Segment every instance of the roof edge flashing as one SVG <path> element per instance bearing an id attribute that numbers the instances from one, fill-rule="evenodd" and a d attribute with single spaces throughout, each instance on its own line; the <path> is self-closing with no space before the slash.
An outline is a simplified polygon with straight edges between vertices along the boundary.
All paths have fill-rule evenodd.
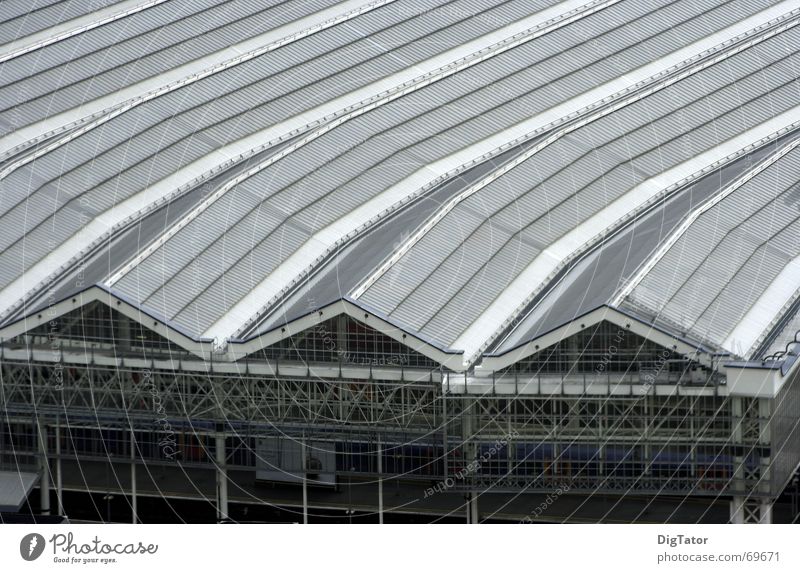
<path id="1" fill-rule="evenodd" d="M 723 364 L 726 374 L 729 394 L 733 396 L 741 396 L 767 398 L 776 398 L 781 389 L 791 376 L 798 376 L 800 361 L 797 354 L 791 354 L 780 360 L 737 361 Z"/>

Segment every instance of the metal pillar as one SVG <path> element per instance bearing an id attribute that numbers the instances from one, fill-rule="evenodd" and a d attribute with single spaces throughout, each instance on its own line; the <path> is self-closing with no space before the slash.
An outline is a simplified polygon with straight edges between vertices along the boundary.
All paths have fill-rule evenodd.
<path id="1" fill-rule="evenodd" d="M 56 464 L 56 478 L 57 500 L 57 510 L 59 515 L 63 516 L 64 514 L 63 498 L 62 469 L 60 438 L 60 426 L 57 422 L 55 429 Z"/>
<path id="2" fill-rule="evenodd" d="M 734 524 L 768 524 L 772 523 L 772 500 L 766 499 L 755 499 L 744 496 L 734 496 L 731 501 L 730 508 L 730 522 Z"/>
<path id="3" fill-rule="evenodd" d="M 479 524 L 479 518 L 478 495 L 477 491 L 472 491 L 468 494 L 467 507 L 468 519 L 468 523 L 473 524 Z"/>
<path id="4" fill-rule="evenodd" d="M 744 508 L 745 498 L 742 496 L 732 496 L 730 503 L 730 523 L 735 524 L 741 524 L 745 523 L 744 518 Z"/>
<path id="5" fill-rule="evenodd" d="M 384 503 L 383 496 L 383 483 L 382 476 L 383 472 L 382 455 L 382 445 L 379 437 L 377 440 L 377 462 L 378 484 L 378 510 L 379 524 L 383 524 L 384 521 L 383 516 L 383 507 Z"/>
<path id="6" fill-rule="evenodd" d="M 131 482 L 131 496 L 132 518 L 132 523 L 137 525 L 138 521 L 137 489 L 136 473 L 135 450 L 135 438 L 133 430 L 130 431 L 130 460 Z"/>
<path id="7" fill-rule="evenodd" d="M 228 518 L 228 502 L 226 458 L 225 437 L 224 433 L 217 433 L 215 440 L 215 450 L 217 466 L 217 512 L 218 522 Z"/>
<path id="8" fill-rule="evenodd" d="M 307 467 L 307 456 L 305 435 L 303 435 L 301 442 L 301 452 L 302 486 L 303 508 L 303 523 L 308 525 L 308 500 Z"/>
<path id="9" fill-rule="evenodd" d="M 47 455 L 47 426 L 37 422 L 38 426 L 39 447 L 40 451 L 40 510 L 43 515 L 50 515 L 51 511 L 50 502 L 50 470 Z"/>
<path id="10" fill-rule="evenodd" d="M 475 461 L 476 455 L 476 450 L 474 440 L 472 433 L 472 417 L 475 409 L 473 400 L 465 401 L 462 413 L 462 441 L 465 454 L 464 461 L 471 465 Z M 466 516 L 468 524 L 474 524 L 478 523 L 478 515 L 477 492 L 471 489 L 466 496 Z M 466 480 L 471 483 L 474 482 L 474 477 L 471 473 L 467 475 Z"/>

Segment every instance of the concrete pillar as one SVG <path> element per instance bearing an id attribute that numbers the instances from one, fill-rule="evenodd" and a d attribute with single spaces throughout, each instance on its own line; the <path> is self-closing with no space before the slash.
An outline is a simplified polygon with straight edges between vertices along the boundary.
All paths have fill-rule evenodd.
<path id="1" fill-rule="evenodd" d="M 227 475 L 226 462 L 225 434 L 219 432 L 215 439 L 215 448 L 217 468 L 216 474 L 217 480 L 217 518 L 218 522 L 228 518 L 229 514 L 228 507 Z"/>
<path id="2" fill-rule="evenodd" d="M 51 511 L 50 502 L 50 469 L 47 454 L 47 447 L 48 435 L 47 426 L 38 423 L 40 462 L 40 507 L 42 515 L 50 515 Z"/>

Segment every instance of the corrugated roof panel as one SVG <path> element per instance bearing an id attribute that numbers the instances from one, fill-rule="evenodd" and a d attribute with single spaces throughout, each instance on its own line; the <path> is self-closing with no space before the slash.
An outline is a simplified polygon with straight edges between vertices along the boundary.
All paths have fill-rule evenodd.
<path id="1" fill-rule="evenodd" d="M 85 0 L 4 0 L 0 26 L 0 44 L 4 44 L 25 36 L 35 33 L 90 13 L 97 9 L 96 5 Z M 109 6 L 120 2 L 123 0 L 106 0 L 104 5 Z"/>
<path id="2" fill-rule="evenodd" d="M 250 270 L 257 270 L 248 264 L 251 260 L 245 260 L 239 265 L 219 276 L 219 267 L 210 258 L 207 262 L 208 272 L 204 277 L 210 274 L 220 277 L 210 284 L 204 281 L 202 291 L 197 298 L 188 303 L 187 307 L 174 316 L 179 324 L 187 324 L 188 319 L 197 320 L 192 327 L 199 327 L 201 332 L 217 319 L 254 286 L 256 279 Z M 260 251 L 262 257 L 258 263 L 272 266 L 292 252 L 308 237 L 307 233 L 300 228 L 284 224 L 275 235 L 271 236 Z"/>
<path id="3" fill-rule="evenodd" d="M 215 0 L 200 2 L 177 0 L 160 5 L 15 59 L 4 66 L 4 83 L 15 82 L 0 90 L 0 99 L 7 94 L 21 94 L 14 109 L 19 126 L 29 124 L 133 84 L 278 27 L 334 4 L 332 0 L 316 0 L 300 3 L 239 1 L 220 3 Z"/>
<path id="4" fill-rule="evenodd" d="M 460 333 L 468 327 L 474 317 L 472 313 L 463 312 L 464 308 L 484 307 L 492 301 L 497 288 L 503 288 L 508 285 L 530 259 L 537 255 L 539 250 L 515 237 L 503 246 L 497 254 L 487 260 L 475 273 L 445 304 L 441 305 L 425 327 L 425 331 L 436 339 L 452 344 Z"/>
<path id="5" fill-rule="evenodd" d="M 680 325 L 700 336 L 721 343 L 785 266 L 800 253 L 800 244 L 797 239 L 800 223 L 797 210 L 788 206 L 800 176 L 800 151 L 796 149 L 701 215 L 643 279 L 630 295 L 632 301 L 658 312 L 660 317 Z"/>
<path id="6" fill-rule="evenodd" d="M 498 195 L 504 197 L 509 206 L 490 217 L 501 222 L 510 215 L 519 222 L 519 210 L 512 207 L 521 187 L 531 189 L 523 180 L 535 181 L 545 175 L 548 179 L 527 192 L 541 199 L 527 211 L 519 229 L 534 243 L 550 244 L 641 181 L 679 163 L 691 159 L 698 151 L 707 149 L 793 105 L 791 98 L 783 96 L 783 89 L 797 89 L 793 86 L 781 87 L 785 77 L 759 73 L 760 97 L 754 101 L 743 103 L 733 95 L 737 93 L 736 79 L 744 77 L 753 69 L 747 65 L 739 66 L 735 56 L 726 66 L 711 67 L 686 81 L 688 86 L 681 82 L 614 114 L 586 126 L 559 144 L 549 146 L 454 209 L 441 224 L 460 220 L 469 205 L 474 213 L 481 210 L 476 204 L 482 195 Z M 392 314 L 416 328 L 424 312 L 418 308 L 442 307 L 441 301 L 415 300 L 415 293 L 402 301 Z M 446 263 L 415 286 L 420 292 L 430 291 L 438 294 L 452 292 L 458 275 L 442 270 L 448 268 Z M 462 321 L 468 325 L 508 283 L 484 283 L 483 291 L 492 293 L 483 305 L 461 307 Z M 363 299 L 372 305 L 393 293 L 377 288 L 383 278 L 365 293 Z M 698 122 L 688 125 L 684 110 L 706 109 L 709 115 L 695 114 Z M 639 147 L 631 147 L 637 141 L 624 135 L 638 128 L 651 137 L 638 139 Z M 705 102 L 705 95 L 714 93 L 719 102 L 710 111 Z M 690 149 L 680 144 L 679 136 L 691 133 L 693 145 Z M 493 254 L 476 252 L 470 262 L 487 260 Z M 746 63 L 758 60 L 758 54 L 744 52 L 741 57 Z M 425 253 L 426 247 L 421 241 L 411 250 Z M 455 261 L 468 251 L 459 249 L 452 256 Z M 456 281 L 455 290 L 474 288 Z M 765 94 L 769 94 L 772 104 L 764 109 Z M 771 49 L 769 41 L 758 48 L 759 52 Z M 646 164 L 638 158 L 654 158 Z M 748 118 L 742 120 L 742 106 Z M 479 281 L 479 277 L 470 277 L 469 281 Z M 422 327 L 427 336 L 434 334 Z M 723 116 L 727 113 L 732 114 L 731 120 Z M 452 236 L 451 244 L 459 240 Z"/>
<path id="7" fill-rule="evenodd" d="M 480 269 L 483 263 L 510 238 L 510 232 L 484 223 L 469 235 L 467 239 L 454 251 L 444 258 L 434 271 L 435 281 L 428 278 L 417 286 L 402 303 L 390 316 L 416 329 L 427 331 L 426 324 L 458 291 L 467 279 Z"/>
<path id="8" fill-rule="evenodd" d="M 774 4 L 775 0 L 739 1 L 620 2 L 344 123 L 234 187 L 121 278 L 114 288 L 199 334 L 220 319 L 300 248 L 334 236 L 324 228 L 392 189 L 394 198 L 418 191 L 406 178 L 453 154 Z M 9 174 L 0 184 L 0 225 L 12 231 L 0 238 L 0 287 L 9 284 L 59 244 L 78 234 L 87 223 L 126 199 L 145 197 L 144 191 L 195 161 L 207 159 L 209 168 L 220 162 L 218 149 L 529 15 L 556 1 L 399 0 L 140 105 Z M 434 227 L 361 297 L 367 304 L 444 345 L 450 345 L 545 248 L 639 184 L 796 105 L 799 27 L 589 124 L 553 144 L 463 202 Z M 0 124 L 12 129 L 78 104 L 333 4 L 328 1 L 268 5 L 252 0 L 225 3 L 174 1 L 20 57 L 0 80 L 0 100 L 17 106 L 8 122 L 0 113 Z M 698 269 L 673 298 L 691 297 L 697 327 L 719 337 L 736 315 L 725 307 L 737 299 L 751 301 L 761 292 L 748 283 L 769 281 L 795 252 L 788 230 L 762 249 L 758 239 L 773 223 L 753 217 L 754 230 L 743 227 L 725 237 L 710 233 L 722 248 L 738 248 L 740 255 L 727 260 L 742 267 L 733 278 L 721 262 L 690 258 Z M 240 172 L 238 167 L 215 177 L 215 189 Z M 659 292 L 645 281 L 640 287 L 645 303 Z M 398 229 L 399 236 L 381 238 L 401 244 L 414 229 Z M 704 281 L 729 285 L 716 298 Z"/>

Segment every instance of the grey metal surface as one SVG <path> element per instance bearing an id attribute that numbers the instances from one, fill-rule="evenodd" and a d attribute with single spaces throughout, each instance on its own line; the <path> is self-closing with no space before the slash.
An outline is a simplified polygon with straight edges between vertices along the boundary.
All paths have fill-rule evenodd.
<path id="1" fill-rule="evenodd" d="M 214 322 L 316 232 L 422 167 L 485 137 L 668 52 L 690 39 L 708 32 L 708 25 L 719 26 L 738 15 L 735 9 L 727 12 L 715 3 L 678 2 L 657 10 L 647 3 L 614 6 L 388 104 L 344 124 L 238 186 L 193 223 L 186 226 L 155 255 L 143 262 L 135 280 L 131 275 L 117 286 L 131 297 L 135 291 L 144 303 L 193 330 L 202 330 Z M 626 24 L 635 20 L 642 26 L 632 33 Z M 593 34 L 598 36 L 597 42 L 585 40 Z M 607 56 L 616 55 L 613 66 Z"/>
<path id="2" fill-rule="evenodd" d="M 18 511 L 27 498 L 28 495 L 38 480 L 38 474 L 29 472 L 0 471 L 0 512 L 14 512 Z"/>
<path id="3" fill-rule="evenodd" d="M 414 141 L 425 138 L 426 131 L 404 121 L 416 115 L 439 131 L 449 124 L 435 123 L 432 117 L 421 117 L 426 109 L 436 109 L 442 117 L 452 113 L 430 90 L 422 90 L 346 124 L 295 152 L 284 160 L 240 185 L 167 243 L 163 249 L 172 272 L 167 281 L 145 281 L 165 264 L 157 255 L 143 263 L 136 288 L 145 295 L 144 303 L 155 298 L 180 320 L 198 320 L 194 328 L 202 328 L 222 312 L 218 301 L 237 300 L 287 256 L 313 232 L 410 172 L 424 165 L 422 144 Z M 189 261 L 205 270 L 194 291 L 185 288 L 187 277 L 195 271 L 187 265 Z M 450 96 L 450 100 L 475 88 L 468 84 Z M 122 290 L 131 289 L 131 278 L 126 278 L 118 285 Z M 212 284 L 227 267 L 226 281 Z M 455 83 L 435 87 L 442 93 Z M 454 138 L 449 147 L 465 144 Z M 383 159 L 388 164 L 385 169 L 375 163 Z M 367 176 L 358 179 L 359 170 L 368 171 Z M 224 250 L 224 267 L 217 263 Z M 200 238 L 196 231 L 201 227 L 206 230 Z M 193 305 L 195 296 L 205 299 Z M 300 181 L 298 175 L 308 175 L 308 179 Z M 337 189 L 336 197 L 325 196 Z"/>
<path id="4" fill-rule="evenodd" d="M 45 285 L 41 292 L 28 298 L 23 306 L 5 318 L 4 323 L 8 323 L 28 313 L 35 312 L 53 303 L 64 299 L 94 284 L 101 283 L 110 275 L 130 260 L 183 216 L 216 189 L 239 174 L 291 144 L 295 139 L 289 140 L 260 152 L 236 164 L 188 190 L 180 196 L 153 210 L 102 243 L 91 253 L 76 261 L 73 268 L 62 273 L 52 283 Z M 166 321 L 166 317 L 158 315 Z"/>
<path id="5" fill-rule="evenodd" d="M 500 166 L 508 160 L 540 139 L 536 138 L 502 153 L 478 165 L 439 185 L 403 209 L 394 216 L 383 221 L 370 231 L 358 237 L 339 251 L 326 263 L 317 268 L 313 277 L 272 307 L 273 312 L 267 314 L 242 335 L 244 339 L 268 331 L 342 298 L 347 298 L 351 291 L 433 212 L 453 196 Z"/>
<path id="6" fill-rule="evenodd" d="M 442 2 L 413 3 L 414 10 L 401 10 L 402 1 L 398 1 L 234 67 L 140 105 L 18 169 L 0 182 L 0 222 L 11 220 L 26 221 L 1 239 L 3 264 L 0 281 L 3 286 L 47 253 L 50 246 L 69 238 L 94 217 L 225 144 L 272 125 L 335 97 L 498 27 L 531 9 L 528 3 L 494 5 L 486 0 L 484 11 L 493 18 L 471 18 L 480 5 L 470 2 L 471 11 L 451 9 L 443 19 L 438 13 L 416 11 L 437 6 Z"/>
<path id="7" fill-rule="evenodd" d="M 501 337 L 489 350 L 494 354 L 501 354 L 548 332 L 610 302 L 615 293 L 639 266 L 663 241 L 692 209 L 703 203 L 751 167 L 786 143 L 800 136 L 798 131 L 770 143 L 711 173 L 673 194 L 669 199 L 633 220 L 622 229 L 578 261 L 555 279 L 521 316 L 515 327 Z M 657 321 L 657 316 L 636 309 L 636 313 L 649 321 Z"/>
<path id="8" fill-rule="evenodd" d="M 325 228 L 427 166 L 775 4 L 777 0 L 676 0 L 671 2 L 626 0 L 602 9 L 345 122 L 232 188 L 113 285 L 118 294 L 198 337 Z M 556 0 L 398 0 L 141 104 L 24 165 L 15 166 L 0 183 L 0 289 L 11 284 L 59 244 L 77 236 L 88 223 L 196 161 L 208 159 L 209 169 L 219 163 L 218 149 L 555 4 Z M 797 102 L 796 68 L 800 65 L 800 28 L 794 28 L 585 126 L 555 142 L 457 206 L 358 299 L 360 303 L 426 339 L 447 348 L 545 248 L 633 187 L 787 110 Z M 332 0 L 305 2 L 239 0 L 190 2 L 175 0 L 15 58 L 0 67 L 0 131 L 5 111 L 15 114 L 12 129 L 105 94 L 334 4 Z M 602 303 L 692 207 L 709 196 L 746 164 L 742 161 L 722 169 L 645 214 L 565 272 L 494 350 L 498 352 Z M 314 269 L 309 280 L 276 304 L 244 334 L 253 335 L 348 295 L 445 202 L 534 142 L 530 140 L 435 187 L 364 231 Z M 48 293 L 38 292 L 12 318 L 103 280 L 157 240 L 212 191 L 288 144 L 284 143 L 233 166 L 121 230 L 56 279 Z M 716 320 L 721 299 L 692 319 L 696 331 L 717 339 L 727 326 Z M 742 279 L 714 278 L 722 289 L 753 279 L 742 266 Z M 775 276 L 783 258 L 769 258 L 771 276 Z M 406 197 L 420 190 L 407 184 Z"/>
<path id="9" fill-rule="evenodd" d="M 336 0 L 316 0 L 304 2 L 290 2 L 286 0 L 172 0 L 17 57 L 0 65 L 0 135 L 27 125 L 110 93 L 285 24 L 336 3 Z"/>
<path id="10" fill-rule="evenodd" d="M 790 30 L 777 38 L 768 40 L 598 120 L 553 143 L 516 168 L 459 204 L 360 298 L 409 328 L 450 345 L 546 247 L 638 184 L 661 173 L 796 105 L 797 84 L 785 67 L 800 64 L 800 53 L 791 48 L 787 55 L 787 43 L 800 39 L 800 31 Z"/>
<path id="11" fill-rule="evenodd" d="M 649 309 L 661 319 L 675 324 L 698 337 L 720 345 L 788 263 L 800 254 L 800 212 L 797 207 L 797 185 L 800 180 L 800 150 L 795 149 L 701 215 L 633 290 L 626 301 L 636 306 Z"/>
<path id="12" fill-rule="evenodd" d="M 83 0 L 3 0 L 0 12 L 0 45 L 8 43 L 20 38 L 90 13 L 100 7 L 112 6 L 123 0 L 104 0 L 100 3 Z"/>

